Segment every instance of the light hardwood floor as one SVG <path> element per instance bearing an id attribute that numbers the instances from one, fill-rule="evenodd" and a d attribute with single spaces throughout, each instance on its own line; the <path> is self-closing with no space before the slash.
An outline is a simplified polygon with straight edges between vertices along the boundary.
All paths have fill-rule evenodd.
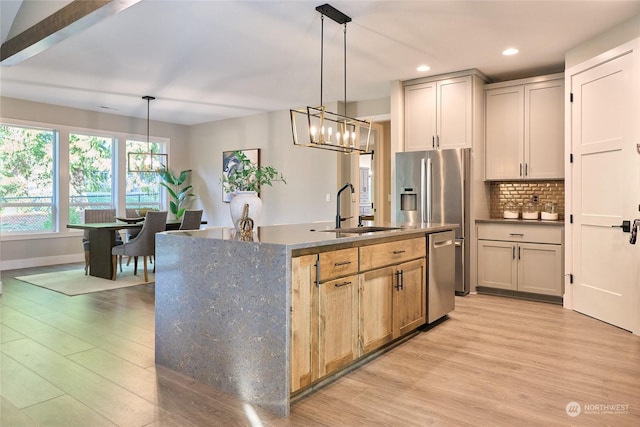
<path id="1" fill-rule="evenodd" d="M 439 325 L 423 332 L 368 364 L 293 404 L 291 417 L 282 419 L 154 365 L 154 289 L 152 284 L 73 297 L 69 297 L 15 280 L 14 276 L 81 267 L 77 264 L 2 272 L 0 356 L 0 425 L 9 427 L 28 426 L 312 426 L 543 426 L 582 425 L 640 426 L 640 337 L 555 305 L 490 296 L 474 295 L 456 299 L 456 310 Z M 570 401 L 580 404 L 581 414 L 571 418 L 565 410 Z"/>

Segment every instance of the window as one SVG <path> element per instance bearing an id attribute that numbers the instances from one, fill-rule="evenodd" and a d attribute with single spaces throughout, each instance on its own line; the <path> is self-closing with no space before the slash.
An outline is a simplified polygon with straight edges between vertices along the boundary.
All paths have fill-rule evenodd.
<path id="1" fill-rule="evenodd" d="M 156 173 L 147 173 L 127 172 L 126 189 L 126 209 L 138 209 L 145 208 L 160 209 L 162 205 L 160 193 L 160 176 Z M 149 152 L 149 147 L 146 142 L 131 140 L 126 140 L 126 152 Z M 159 144 L 154 142 L 150 144 L 151 150 L 155 153 L 160 153 L 164 152 Z"/>
<path id="2" fill-rule="evenodd" d="M 78 224 L 83 222 L 82 213 L 84 209 L 98 209 L 111 208 L 115 205 L 114 200 L 112 162 L 114 142 L 113 138 L 71 133 L 69 137 L 69 223 Z"/>
<path id="3" fill-rule="evenodd" d="M 54 130 L 4 125 L 0 125 L 0 229 L 1 233 L 55 231 L 55 206 L 54 201 L 56 178 L 54 167 L 54 148 L 57 138 L 57 134 Z"/>

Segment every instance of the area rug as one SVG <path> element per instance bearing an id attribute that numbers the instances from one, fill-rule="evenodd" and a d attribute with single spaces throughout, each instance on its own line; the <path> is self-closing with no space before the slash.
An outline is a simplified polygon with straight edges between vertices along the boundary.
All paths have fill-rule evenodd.
<path id="1" fill-rule="evenodd" d="M 71 296 L 103 291 L 145 284 L 154 282 L 153 265 L 149 268 L 149 282 L 145 282 L 142 267 L 138 267 L 138 275 L 133 275 L 133 265 L 127 267 L 123 266 L 123 272 L 118 271 L 117 277 L 115 281 L 92 276 L 84 274 L 84 269 L 70 270 L 15 277 L 19 280 L 34 285 L 48 289 Z"/>

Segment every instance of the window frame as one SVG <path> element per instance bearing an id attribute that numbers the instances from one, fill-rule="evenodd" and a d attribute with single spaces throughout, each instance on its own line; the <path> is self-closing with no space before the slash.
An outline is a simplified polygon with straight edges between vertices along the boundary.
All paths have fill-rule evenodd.
<path id="1" fill-rule="evenodd" d="M 59 177 L 57 166 L 59 162 L 58 149 L 60 139 L 58 130 L 53 126 L 48 126 L 40 124 L 10 122 L 5 120 L 0 120 L 0 125 L 10 127 L 41 131 L 42 132 L 51 132 L 52 136 L 51 159 L 52 163 L 51 168 L 52 178 L 50 183 L 51 187 L 50 192 L 50 201 L 46 203 L 3 203 L 1 207 L 21 207 L 50 208 L 51 218 L 51 228 L 47 230 L 37 230 L 10 232 L 2 232 L 2 236 L 8 235 L 12 236 L 21 235 L 33 236 L 34 235 L 55 233 L 58 229 L 58 225 L 57 221 L 58 215 L 58 206 L 56 202 Z"/>
<path id="2" fill-rule="evenodd" d="M 106 131 L 105 130 L 85 128 L 81 126 L 64 125 L 0 117 L 1 125 L 52 130 L 56 136 L 53 153 L 53 174 L 54 186 L 52 199 L 53 203 L 53 230 L 26 232 L 1 233 L 0 241 L 28 240 L 41 238 L 74 237 L 83 232 L 79 230 L 65 228 L 69 221 L 69 212 L 71 207 L 69 189 L 70 182 L 69 171 L 69 134 L 80 134 L 113 138 L 112 170 L 113 174 L 112 199 L 118 215 L 124 214 L 126 205 L 126 188 L 127 170 L 126 139 L 146 142 L 147 136 L 128 132 Z M 149 135 L 150 142 L 158 144 L 164 154 L 170 155 L 171 138 Z M 159 190 L 160 209 L 167 210 L 167 200 L 166 191 Z"/>

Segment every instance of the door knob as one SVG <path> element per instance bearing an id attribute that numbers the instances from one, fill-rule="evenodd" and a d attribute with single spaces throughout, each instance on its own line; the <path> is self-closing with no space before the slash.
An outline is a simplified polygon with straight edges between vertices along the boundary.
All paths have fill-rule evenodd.
<path id="1" fill-rule="evenodd" d="M 623 220 L 622 225 L 615 225 L 611 227 L 614 228 L 621 228 L 623 232 L 627 232 L 625 233 L 631 232 L 631 221 L 627 220 Z"/>
<path id="2" fill-rule="evenodd" d="M 632 230 L 631 228 L 630 244 L 634 245 L 636 244 L 638 229 L 640 226 L 640 219 L 635 219 L 633 223 Z"/>

